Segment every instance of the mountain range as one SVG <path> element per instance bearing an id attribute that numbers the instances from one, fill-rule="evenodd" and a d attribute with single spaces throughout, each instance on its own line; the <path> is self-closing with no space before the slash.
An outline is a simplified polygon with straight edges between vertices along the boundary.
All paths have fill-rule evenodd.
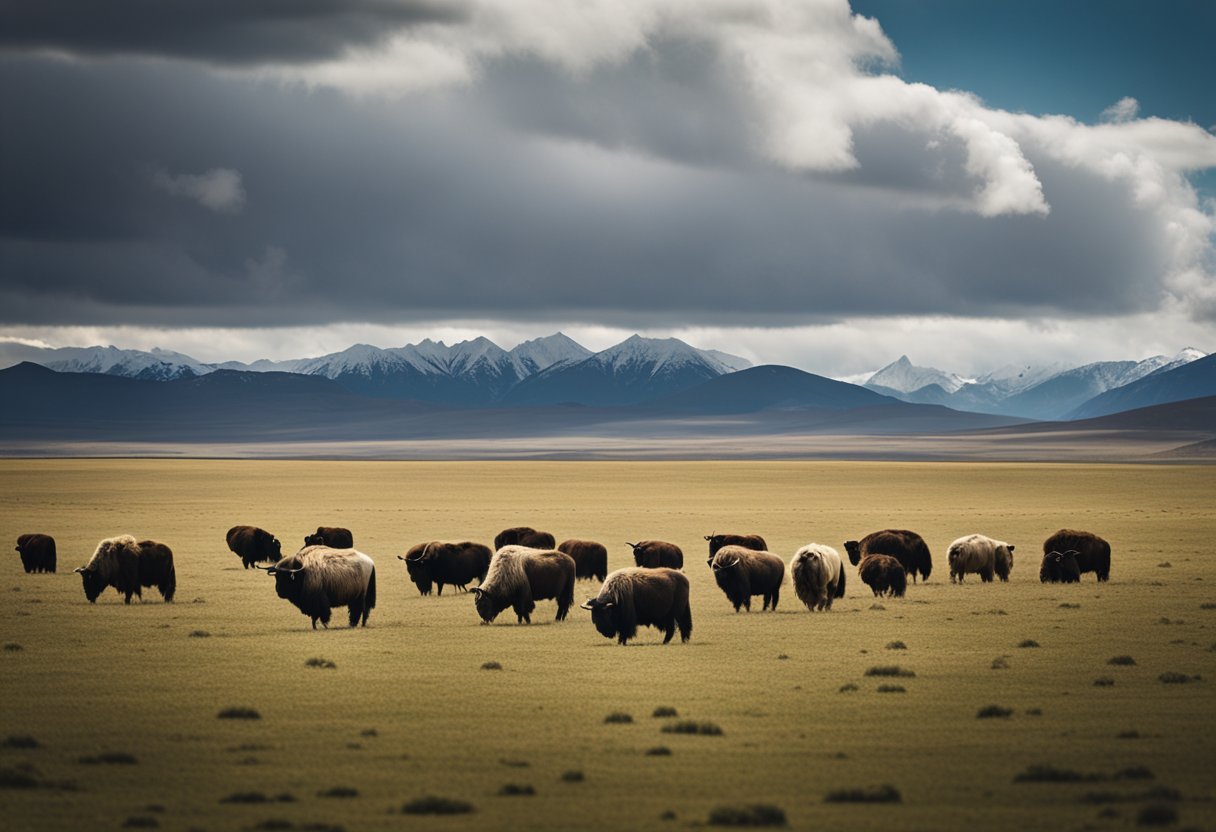
<path id="1" fill-rule="evenodd" d="M 430 340 L 391 349 L 361 344 L 325 356 L 277 361 L 203 363 L 185 354 L 156 349 L 147 352 L 106 347 L 45 348 L 0 340 L 0 367 L 29 361 L 59 372 L 114 376 L 143 381 L 167 382 L 199 379 L 219 373 L 235 373 L 250 385 L 261 375 L 295 375 L 331 381 L 337 389 L 366 398 L 425 403 L 439 408 L 522 409 L 577 406 L 586 408 L 643 407 L 652 412 L 719 414 L 813 408 L 854 408 L 888 404 L 891 400 L 1029 420 L 1083 419 L 1135 408 L 1215 394 L 1216 386 L 1212 357 L 1193 349 L 1137 361 L 1104 361 L 1086 365 L 1006 366 L 975 378 L 914 364 L 905 356 L 872 374 L 862 387 L 779 366 L 750 367 L 748 360 L 715 350 L 697 349 L 675 338 L 653 339 L 635 335 L 600 352 L 592 352 L 560 332 L 505 350 L 483 336 L 451 345 Z"/>

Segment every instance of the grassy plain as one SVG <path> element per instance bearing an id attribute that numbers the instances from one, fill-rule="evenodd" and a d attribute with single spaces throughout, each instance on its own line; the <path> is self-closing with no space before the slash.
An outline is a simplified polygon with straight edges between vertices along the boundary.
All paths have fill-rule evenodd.
<path id="1" fill-rule="evenodd" d="M 40 749 L 0 748 L 0 770 L 7 778 L 29 766 L 42 788 L 0 790 L 5 829 L 115 829 L 148 817 L 164 829 L 224 830 L 339 825 L 347 829 L 654 829 L 702 823 L 716 806 L 764 803 L 783 808 L 793 829 L 1119 829 L 1135 827 L 1149 788 L 1170 787 L 1181 826 L 1216 826 L 1216 584 L 1210 547 L 1216 536 L 1216 466 L 819 462 L 355 462 L 128 460 L 8 460 L 0 462 L 0 540 L 43 530 L 59 540 L 59 575 L 24 575 L 14 551 L 0 563 L 0 737 L 33 736 Z M 581 609 L 555 625 L 550 601 L 541 604 L 531 626 L 517 626 L 509 614 L 480 627 L 469 595 L 419 598 L 395 556 L 413 542 L 436 538 L 490 540 L 499 528 L 522 523 L 609 544 L 611 568 L 627 565 L 626 540 L 663 537 L 684 546 L 693 595 L 694 639 L 665 646 L 649 628 L 625 649 L 600 638 Z M 887 526 L 917 529 L 933 548 L 935 573 L 901 600 L 875 601 L 851 571 L 848 595 L 828 614 L 809 614 L 786 583 L 778 613 L 734 614 L 704 566 L 704 535 L 716 531 L 759 532 L 783 558 L 810 540 L 833 544 Z M 379 601 L 366 630 L 319 631 L 225 549 L 224 532 L 237 522 L 262 525 L 292 544 L 318 524 L 348 526 L 378 565 Z M 165 606 L 154 593 L 129 608 L 111 591 L 90 607 L 71 568 L 84 563 L 99 537 L 127 532 L 168 542 L 178 558 L 178 602 Z M 1091 529 L 1113 542 L 1112 581 L 1046 587 L 1037 580 L 1038 546 L 1060 525 Z M 944 556 L 949 541 L 976 530 L 1018 546 L 1011 583 L 950 585 Z M 1071 783 L 1017 783 L 1014 776 L 1037 763 L 1108 778 L 1130 767 L 1147 767 L 1154 779 Z M 401 815 L 402 804 L 423 794 L 469 801 L 477 812 L 449 817 Z M 900 790 L 899 804 L 827 803 L 828 791 L 884 784 Z M 723 728 L 721 737 L 662 733 L 658 705 Z M 294 795 L 294 802 L 228 803 L 223 798 L 245 792 Z M 255 708 L 260 721 L 220 720 L 215 715 L 231 705 Z M 887 664 L 912 670 L 911 678 L 866 677 L 867 669 Z M 134 765 L 81 763 L 106 751 L 131 754 Z M 535 796 L 499 796 L 505 784 L 532 785 Z M 976 719 L 988 704 L 1012 709 L 1008 718 Z M 1203 677 L 1187 684 L 1162 684 L 1166 671 Z M 336 786 L 358 789 L 355 798 L 319 796 Z M 632 714 L 630 724 L 603 722 L 615 710 Z M 1128 802 L 1086 802 L 1097 791 Z M 327 659 L 335 668 L 308 668 L 311 658 Z M 580 581 L 579 600 L 598 588 Z M 1123 654 L 1135 665 L 1108 665 Z"/>

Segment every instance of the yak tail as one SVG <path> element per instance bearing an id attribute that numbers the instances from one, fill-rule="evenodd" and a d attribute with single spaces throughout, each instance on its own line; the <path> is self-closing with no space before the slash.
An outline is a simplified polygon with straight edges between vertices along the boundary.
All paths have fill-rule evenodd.
<path id="1" fill-rule="evenodd" d="M 165 602 L 172 602 L 176 591 L 176 577 L 174 564 L 170 560 L 166 573 L 158 584 L 158 589 L 162 595 Z"/>
<path id="2" fill-rule="evenodd" d="M 845 596 L 846 582 L 846 571 L 843 566 L 842 563 L 838 575 L 838 581 L 834 598 L 841 598 Z"/>
<path id="3" fill-rule="evenodd" d="M 375 607 L 376 603 L 376 573 L 374 565 L 370 575 L 364 601 L 364 610 L 369 611 Z"/>

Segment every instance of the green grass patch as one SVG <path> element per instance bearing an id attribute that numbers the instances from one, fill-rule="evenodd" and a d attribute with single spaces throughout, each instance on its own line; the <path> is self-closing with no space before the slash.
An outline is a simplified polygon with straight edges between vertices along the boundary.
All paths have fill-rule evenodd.
<path id="1" fill-rule="evenodd" d="M 663 733 L 686 734 L 710 736 L 719 736 L 724 734 L 723 730 L 716 724 L 712 722 L 681 721 L 664 725 L 661 730 Z"/>
<path id="2" fill-rule="evenodd" d="M 896 665 L 878 666 L 872 667 L 866 670 L 864 675 L 868 677 L 889 677 L 912 678 L 916 676 L 915 672 Z"/>
<path id="3" fill-rule="evenodd" d="M 401 809 L 402 813 L 414 815 L 453 815 L 473 813 L 476 809 L 471 803 L 461 800 L 437 796 L 428 795 L 417 798 L 404 804 Z"/>
<path id="4" fill-rule="evenodd" d="M 755 827 L 786 827 L 788 823 L 784 810 L 776 806 L 768 804 L 754 804 L 746 806 L 722 806 L 714 808 L 709 814 L 707 824 L 711 826 Z"/>
<path id="5" fill-rule="evenodd" d="M 902 795 L 897 788 L 889 784 L 860 788 L 853 788 L 833 790 L 825 795 L 824 801 L 830 803 L 876 803 L 885 804 L 902 802 Z"/>

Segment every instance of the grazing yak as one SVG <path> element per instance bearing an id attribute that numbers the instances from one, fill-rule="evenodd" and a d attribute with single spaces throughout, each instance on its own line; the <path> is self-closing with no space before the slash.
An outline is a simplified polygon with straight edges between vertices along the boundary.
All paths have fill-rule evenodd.
<path id="1" fill-rule="evenodd" d="M 240 557 L 245 569 L 249 569 L 252 564 L 259 562 L 273 563 L 281 559 L 281 545 L 275 536 L 261 528 L 247 525 L 240 525 L 232 528 L 227 532 L 226 539 L 229 549 Z"/>
<path id="2" fill-rule="evenodd" d="M 762 536 L 753 534 L 740 535 L 734 534 L 713 534 L 703 537 L 708 543 L 709 547 L 707 563 L 711 560 L 724 545 L 735 545 L 755 551 L 767 551 L 768 547 Z"/>
<path id="3" fill-rule="evenodd" d="M 494 539 L 494 551 L 509 545 L 515 545 L 545 550 L 552 550 L 555 546 L 555 538 L 551 533 L 537 530 L 530 527 L 514 527 L 502 530 Z"/>
<path id="4" fill-rule="evenodd" d="M 763 610 L 777 608 L 786 565 L 781 558 L 767 551 L 757 551 L 731 545 L 723 547 L 709 562 L 717 583 L 734 607 L 737 614 L 741 606 L 750 612 L 750 600 L 752 596 L 763 596 Z"/>
<path id="5" fill-rule="evenodd" d="M 663 541 L 651 540 L 646 540 L 636 543 L 625 543 L 632 548 L 636 567 L 657 568 L 662 567 L 676 569 L 682 569 L 684 560 L 682 550 L 675 544 Z"/>
<path id="6" fill-rule="evenodd" d="M 22 535 L 18 537 L 15 549 L 19 554 L 25 573 L 56 573 L 57 559 L 56 544 L 54 538 L 48 535 L 36 533 Z"/>
<path id="7" fill-rule="evenodd" d="M 894 557 L 879 554 L 866 556 L 860 559 L 859 574 L 862 581 L 869 586 L 875 596 L 903 597 L 906 592 L 906 573 L 903 566 Z"/>
<path id="8" fill-rule="evenodd" d="M 492 558 L 486 578 L 479 586 L 473 589 L 476 610 L 485 624 L 492 623 L 498 614 L 508 607 L 513 607 L 518 623 L 529 623 L 537 600 L 554 599 L 557 604 L 556 621 L 564 620 L 573 601 L 576 568 L 573 558 L 558 550 L 543 550 L 509 544 L 498 550 Z"/>
<path id="9" fill-rule="evenodd" d="M 337 548 L 316 545 L 303 548 L 295 554 L 283 558 L 265 571 L 274 578 L 277 596 L 289 601 L 310 618 L 315 631 L 318 619 L 327 630 L 333 607 L 348 606 L 350 627 L 366 626 L 369 613 L 376 605 L 376 580 L 374 562 L 368 555 L 349 548 Z"/>
<path id="10" fill-rule="evenodd" d="M 932 561 L 930 551 L 924 540 L 919 534 L 906 530 L 888 529 L 872 533 L 864 537 L 859 541 L 848 541 L 844 544 L 851 563 L 856 566 L 860 563 L 861 558 L 869 554 L 883 554 L 891 556 L 900 562 L 908 576 L 916 582 L 918 572 L 922 579 L 928 579 L 932 568 Z"/>
<path id="11" fill-rule="evenodd" d="M 810 610 L 830 610 L 834 598 L 845 597 L 846 578 L 842 560 L 837 550 L 832 547 L 815 543 L 811 543 L 799 549 L 791 560 L 790 571 L 796 595 Z"/>
<path id="12" fill-rule="evenodd" d="M 608 574 L 607 565 L 607 549 L 603 544 L 592 541 L 571 539 L 562 542 L 556 549 L 569 555 L 574 559 L 576 566 L 576 578 L 590 578 L 603 581 Z"/>
<path id="13" fill-rule="evenodd" d="M 455 586 L 463 592 L 472 580 L 484 581 L 492 556 L 490 549 L 484 545 L 468 541 L 453 543 L 431 541 L 411 548 L 405 556 L 398 556 L 405 564 L 410 579 L 417 587 L 422 596 L 431 594 L 432 584 L 437 585 L 437 594 L 441 596 L 445 584 Z"/>
<path id="14" fill-rule="evenodd" d="M 631 567 L 617 570 L 607 576 L 597 597 L 586 601 L 581 608 L 591 611 L 593 623 L 599 633 L 609 639 L 616 638 L 622 646 L 635 637 L 639 626 L 651 626 L 664 632 L 664 644 L 669 643 L 678 627 L 682 642 L 688 642 L 693 628 L 689 603 L 689 581 L 681 571 L 665 568 L 655 569 Z"/>
<path id="15" fill-rule="evenodd" d="M 1040 573 L 1040 580 L 1044 583 L 1079 583 L 1081 574 L 1077 558 L 1077 551 L 1073 550 L 1061 551 L 1052 551 L 1044 554 L 1041 564 Z"/>
<path id="16" fill-rule="evenodd" d="M 338 527 L 327 527 L 319 526 L 314 534 L 307 535 L 304 539 L 304 546 L 323 546 L 335 549 L 348 549 L 353 548 L 353 536 L 349 529 Z"/>
<path id="17" fill-rule="evenodd" d="M 1003 582 L 1008 581 L 1013 565 L 1014 545 L 978 534 L 971 534 L 957 539 L 951 543 L 948 552 L 948 561 L 950 569 L 950 582 L 962 583 L 966 573 L 978 573 L 982 582 L 992 582 L 995 574 Z"/>
<path id="18" fill-rule="evenodd" d="M 1080 573 L 1094 572 L 1099 583 L 1109 580 L 1111 556 L 1111 548 L 1108 542 L 1102 538 L 1089 532 L 1067 529 L 1060 529 L 1049 537 L 1043 544 L 1043 551 L 1045 555 L 1051 552 L 1065 552 L 1071 550 L 1075 552 L 1075 557 Z"/>
<path id="19" fill-rule="evenodd" d="M 81 575 L 84 591 L 88 601 L 93 604 L 104 589 L 111 586 L 124 597 L 124 603 L 129 604 L 132 594 L 142 598 L 142 587 L 157 587 L 165 602 L 172 602 L 176 588 L 176 578 L 172 551 L 165 544 L 151 540 L 137 541 L 129 534 L 101 540 L 87 565 L 73 570 Z"/>

